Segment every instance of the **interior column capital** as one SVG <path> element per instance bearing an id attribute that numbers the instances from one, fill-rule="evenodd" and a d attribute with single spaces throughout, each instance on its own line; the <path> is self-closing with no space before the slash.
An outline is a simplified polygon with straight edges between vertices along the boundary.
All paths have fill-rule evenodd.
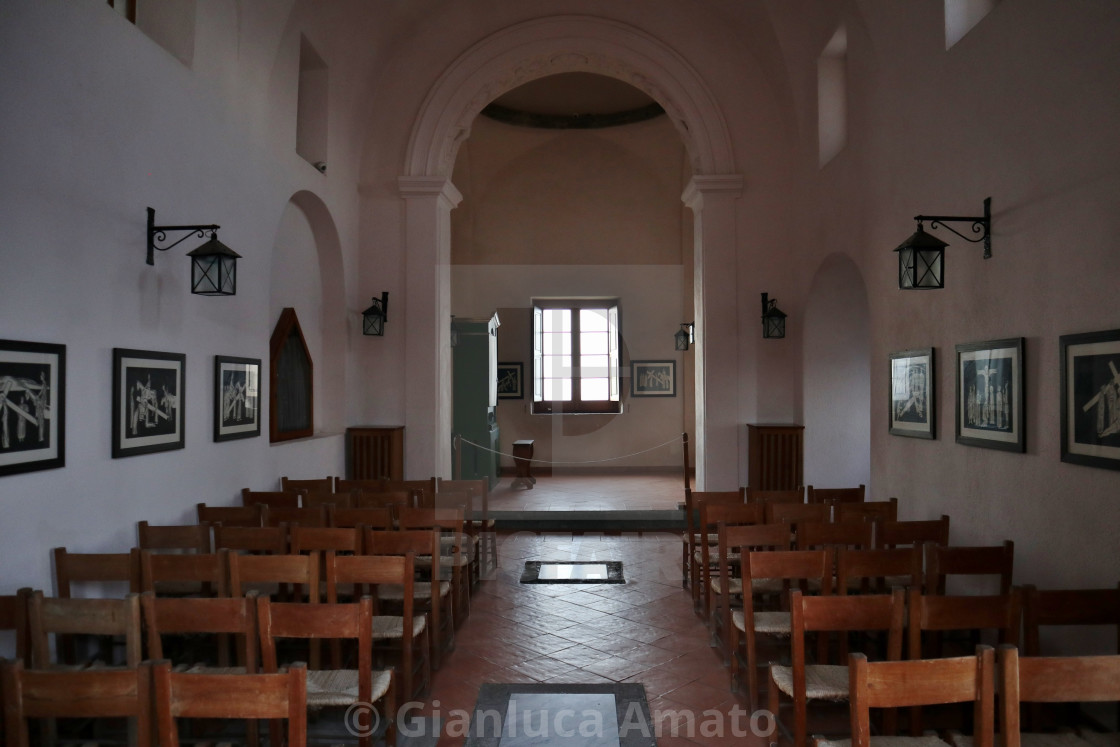
<path id="1" fill-rule="evenodd" d="M 690 208 L 694 210 L 702 208 L 703 197 L 708 194 L 724 193 L 736 197 L 742 194 L 744 183 L 744 177 L 740 174 L 725 174 L 721 175 L 697 175 L 692 178 L 682 194 L 682 201 Z"/>
<path id="2" fill-rule="evenodd" d="M 398 187 L 400 195 L 405 198 L 432 196 L 443 196 L 454 208 L 462 201 L 463 196 L 448 177 L 435 175 L 437 176 L 404 176 L 398 177 Z"/>

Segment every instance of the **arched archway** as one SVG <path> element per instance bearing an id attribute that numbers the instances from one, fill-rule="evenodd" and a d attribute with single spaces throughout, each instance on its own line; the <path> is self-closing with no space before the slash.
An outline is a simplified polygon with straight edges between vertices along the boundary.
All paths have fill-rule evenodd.
<path id="1" fill-rule="evenodd" d="M 426 97 L 411 134 L 399 188 L 405 202 L 406 308 L 411 333 L 404 352 L 413 373 L 406 383 L 405 408 L 410 435 L 406 448 L 406 468 L 413 474 L 450 474 L 450 361 L 448 319 L 450 311 L 450 212 L 462 198 L 449 179 L 459 145 L 469 134 L 472 121 L 486 104 L 510 89 L 536 78 L 563 72 L 591 72 L 618 78 L 648 93 L 666 110 L 684 141 L 694 176 L 682 199 L 694 211 L 695 317 L 699 332 L 695 357 L 697 485 L 737 484 L 736 416 L 738 412 L 735 350 L 704 345 L 704 338 L 736 339 L 735 314 L 722 307 L 707 313 L 713 298 L 734 306 L 735 224 L 734 203 L 742 188 L 742 177 L 736 173 L 729 134 L 722 114 L 703 79 L 670 47 L 640 30 L 611 20 L 584 16 L 562 16 L 524 22 L 489 36 L 464 53 L 445 71 Z"/>

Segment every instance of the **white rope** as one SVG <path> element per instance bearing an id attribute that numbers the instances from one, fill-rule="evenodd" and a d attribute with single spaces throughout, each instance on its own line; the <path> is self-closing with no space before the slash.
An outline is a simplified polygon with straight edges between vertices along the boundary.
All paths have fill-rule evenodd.
<path id="1" fill-rule="evenodd" d="M 534 458 L 530 461 L 543 464 L 556 464 L 567 465 L 590 464 L 619 460 L 647 453 L 664 447 L 679 441 L 681 437 L 677 437 L 656 446 L 629 454 L 601 459 L 589 460 L 546 460 Z M 460 437 L 461 442 L 485 451 L 514 459 L 524 459 L 524 457 L 518 457 L 512 454 L 494 450 Z"/>

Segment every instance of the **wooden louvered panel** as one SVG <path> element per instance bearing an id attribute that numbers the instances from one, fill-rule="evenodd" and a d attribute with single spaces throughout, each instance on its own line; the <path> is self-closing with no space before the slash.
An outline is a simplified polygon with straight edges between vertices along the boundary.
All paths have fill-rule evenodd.
<path id="1" fill-rule="evenodd" d="M 804 425 L 772 425 L 748 424 L 748 482 L 754 490 L 791 490 L 801 487 L 803 480 L 803 439 Z"/>
<path id="2" fill-rule="evenodd" d="M 347 429 L 347 479 L 358 480 L 384 479 L 404 480 L 403 457 L 403 425 L 390 427 L 355 427 Z"/>

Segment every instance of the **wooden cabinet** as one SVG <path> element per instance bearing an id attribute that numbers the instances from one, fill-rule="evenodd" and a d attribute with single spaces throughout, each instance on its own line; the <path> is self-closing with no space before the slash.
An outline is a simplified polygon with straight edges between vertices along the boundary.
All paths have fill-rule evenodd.
<path id="1" fill-rule="evenodd" d="M 453 319 L 453 330 L 455 341 L 453 352 L 453 434 L 460 436 L 462 440 L 460 452 L 456 461 L 460 471 L 454 476 L 458 479 L 487 479 L 491 488 L 497 485 L 499 458 L 499 429 L 496 421 L 497 389 L 497 331 L 499 321 L 496 313 L 488 319 Z"/>
<path id="2" fill-rule="evenodd" d="M 803 438 L 804 426 L 793 424 L 748 424 L 748 484 L 755 490 L 790 490 L 800 488 L 803 483 L 803 457 L 804 453 Z"/>
<path id="3" fill-rule="evenodd" d="M 404 480 L 403 464 L 404 460 L 403 443 L 404 426 L 365 426 L 348 428 L 346 432 L 346 450 L 347 479 L 358 480 L 381 479 Z"/>

